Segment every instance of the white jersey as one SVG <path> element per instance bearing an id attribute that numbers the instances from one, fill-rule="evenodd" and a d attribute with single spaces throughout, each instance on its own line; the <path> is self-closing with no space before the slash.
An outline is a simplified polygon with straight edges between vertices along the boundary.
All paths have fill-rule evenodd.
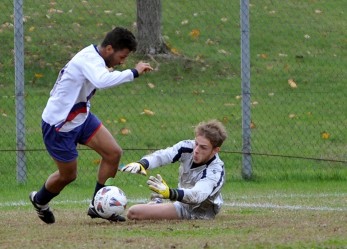
<path id="1" fill-rule="evenodd" d="M 157 151 L 144 157 L 139 161 L 150 169 L 156 168 L 171 163 L 180 162 L 179 173 L 178 191 L 183 191 L 183 199 L 178 201 L 191 205 L 193 209 L 204 209 L 212 206 L 216 213 L 220 210 L 223 201 L 221 193 L 221 189 L 225 181 L 225 173 L 224 164 L 217 154 L 208 162 L 202 165 L 196 165 L 193 161 L 193 151 L 195 144 L 195 140 L 184 140 L 171 147 Z"/>
<path id="2" fill-rule="evenodd" d="M 61 70 L 55 84 L 51 92 L 46 106 L 43 112 L 42 117 L 43 121 L 53 126 L 53 125 L 62 132 L 67 132 L 81 125 L 86 119 L 89 113 L 90 107 L 90 99 L 95 93 L 96 89 L 106 88 L 122 84 L 134 80 L 134 73 L 129 69 L 122 71 L 116 71 L 110 72 L 107 68 L 104 60 L 99 53 L 95 45 L 91 45 L 78 52 Z"/>

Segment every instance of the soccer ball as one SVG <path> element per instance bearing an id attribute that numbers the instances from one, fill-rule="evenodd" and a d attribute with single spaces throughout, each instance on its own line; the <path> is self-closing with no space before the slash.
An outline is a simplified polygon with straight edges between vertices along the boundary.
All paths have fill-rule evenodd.
<path id="1" fill-rule="evenodd" d="M 112 216 L 117 216 L 123 214 L 126 208 L 127 202 L 127 198 L 124 192 L 119 188 L 115 186 L 106 186 L 102 188 L 96 193 L 94 200 L 94 206 L 97 213 L 102 217 L 106 219 L 110 218 Z"/>

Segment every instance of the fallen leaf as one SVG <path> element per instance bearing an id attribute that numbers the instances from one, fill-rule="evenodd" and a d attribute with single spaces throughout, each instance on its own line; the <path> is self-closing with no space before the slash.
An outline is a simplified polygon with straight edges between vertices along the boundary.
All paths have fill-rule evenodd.
<path id="1" fill-rule="evenodd" d="M 260 54 L 260 56 L 261 58 L 265 59 L 269 56 L 266 54 Z"/>
<path id="2" fill-rule="evenodd" d="M 150 115 L 148 116 L 153 116 L 155 113 L 152 111 L 148 109 L 144 109 L 143 113 L 141 114 Z"/>
<path id="3" fill-rule="evenodd" d="M 25 36 L 25 41 L 27 42 L 31 42 L 32 40 L 33 39 L 29 36 Z"/>
<path id="4" fill-rule="evenodd" d="M 172 53 L 176 55 L 180 55 L 179 51 L 177 50 L 179 49 L 173 48 L 170 49 L 171 53 Z"/>
<path id="5" fill-rule="evenodd" d="M 40 73 L 35 73 L 34 77 L 37 78 L 43 78 L 44 75 Z"/>
<path id="6" fill-rule="evenodd" d="M 209 38 L 205 41 L 205 44 L 209 45 L 213 45 L 214 43 L 214 41 Z"/>
<path id="7" fill-rule="evenodd" d="M 288 85 L 289 84 L 291 88 L 297 88 L 297 84 L 296 83 L 293 79 L 289 79 L 288 81 Z"/>
<path id="8" fill-rule="evenodd" d="M 119 121 L 121 123 L 126 123 L 128 121 L 124 118 L 120 118 Z"/>
<path id="9" fill-rule="evenodd" d="M 226 55 L 229 53 L 223 49 L 219 49 L 218 52 L 218 53 Z"/>
<path id="10" fill-rule="evenodd" d="M 122 128 L 120 131 L 121 134 L 123 135 L 127 135 L 131 133 L 129 129 L 127 128 Z"/>
<path id="11" fill-rule="evenodd" d="M 189 21 L 188 20 L 184 20 L 180 23 L 183 25 L 185 25 L 189 23 Z"/>
<path id="12" fill-rule="evenodd" d="M 148 85 L 147 83 L 148 87 L 152 89 L 156 87 L 155 86 L 153 83 L 148 83 Z"/>
<path id="13" fill-rule="evenodd" d="M 328 132 L 324 131 L 321 133 L 321 137 L 324 139 L 329 139 L 330 138 L 330 134 Z"/>
<path id="14" fill-rule="evenodd" d="M 200 35 L 200 31 L 197 29 L 193 29 L 189 34 L 191 37 L 195 39 L 199 37 Z"/>
<path id="15" fill-rule="evenodd" d="M 251 120 L 250 127 L 252 129 L 256 128 L 256 126 L 254 122 L 252 121 Z"/>

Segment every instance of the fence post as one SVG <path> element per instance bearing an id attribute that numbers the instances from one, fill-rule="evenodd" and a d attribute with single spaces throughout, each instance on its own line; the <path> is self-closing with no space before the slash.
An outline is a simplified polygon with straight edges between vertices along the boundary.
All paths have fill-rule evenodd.
<path id="1" fill-rule="evenodd" d="M 25 143 L 25 116 L 24 81 L 24 42 L 23 19 L 23 0 L 14 0 L 14 41 L 15 63 L 15 89 L 16 111 L 16 146 L 17 158 L 16 156 L 17 164 L 17 182 L 22 183 L 26 181 L 27 172 L 26 171 Z"/>
<path id="2" fill-rule="evenodd" d="M 241 172 L 243 179 L 250 179 L 252 175 L 251 154 L 251 110 L 250 77 L 250 59 L 249 30 L 249 0 L 240 0 L 240 12 L 241 34 L 241 78 L 242 100 L 242 172 Z"/>

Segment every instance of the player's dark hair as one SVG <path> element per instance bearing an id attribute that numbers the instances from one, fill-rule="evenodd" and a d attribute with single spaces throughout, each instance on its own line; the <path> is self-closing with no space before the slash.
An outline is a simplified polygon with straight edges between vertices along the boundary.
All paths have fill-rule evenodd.
<path id="1" fill-rule="evenodd" d="M 120 27 L 116 27 L 111 31 L 107 33 L 104 39 L 101 44 L 102 47 L 106 47 L 107 45 L 111 45 L 114 50 L 117 51 L 125 49 L 129 49 L 130 51 L 135 52 L 137 47 L 137 42 L 135 37 L 132 32 L 128 30 L 125 28 Z"/>
<path id="2" fill-rule="evenodd" d="M 220 147 L 226 139 L 227 137 L 227 132 L 223 124 L 217 120 L 211 120 L 207 122 L 202 122 L 198 124 L 195 129 L 195 135 L 198 136 L 203 136 L 208 139 L 211 143 L 213 147 L 213 148 Z"/>

